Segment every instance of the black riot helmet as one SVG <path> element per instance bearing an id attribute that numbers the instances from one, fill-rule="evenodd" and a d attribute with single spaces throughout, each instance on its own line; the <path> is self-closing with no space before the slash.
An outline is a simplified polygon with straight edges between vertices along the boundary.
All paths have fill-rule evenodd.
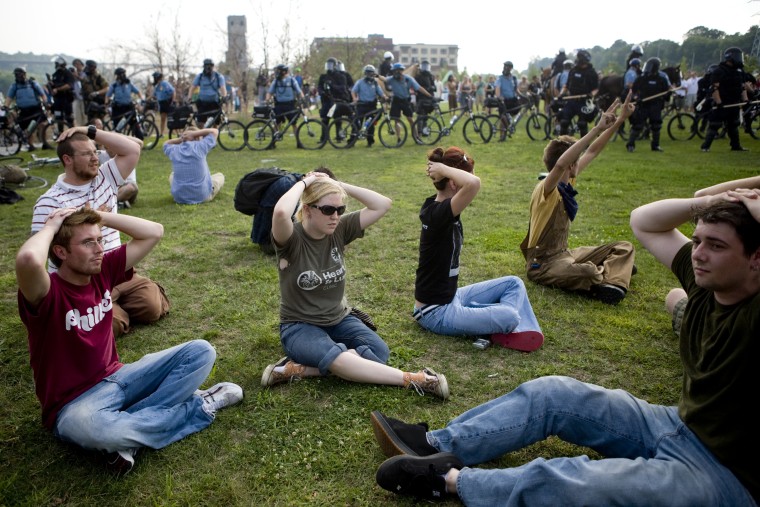
<path id="1" fill-rule="evenodd" d="M 576 63 L 579 64 L 586 64 L 590 63 L 591 59 L 591 57 L 590 53 L 586 50 L 580 49 L 576 54 Z"/>
<path id="2" fill-rule="evenodd" d="M 326 60 L 325 67 L 325 71 L 330 72 L 337 70 L 338 66 L 338 63 L 336 58 L 331 57 Z"/>
<path id="3" fill-rule="evenodd" d="M 643 73 L 647 75 L 654 75 L 658 73 L 660 69 L 661 63 L 660 59 L 656 57 L 652 57 L 647 60 L 645 64 L 643 69 Z"/>
<path id="4" fill-rule="evenodd" d="M 429 60 L 422 60 L 420 66 L 420 70 L 424 72 L 429 72 L 431 67 Z"/>
<path id="5" fill-rule="evenodd" d="M 505 61 L 503 64 L 503 69 L 502 74 L 506 76 L 506 75 L 510 75 L 509 74 L 513 68 L 513 63 L 510 61 Z"/>
<path id="6" fill-rule="evenodd" d="M 24 83 L 26 80 L 26 71 L 22 68 L 15 68 L 13 72 L 14 72 L 15 80 L 18 83 Z"/>
<path id="7" fill-rule="evenodd" d="M 632 58 L 630 61 L 629 66 L 631 66 L 639 68 L 641 67 L 641 60 L 638 58 Z"/>
<path id="8" fill-rule="evenodd" d="M 163 76 L 164 75 L 160 72 L 158 71 L 154 71 L 152 75 L 154 82 L 154 84 L 158 84 L 162 78 Z"/>
<path id="9" fill-rule="evenodd" d="M 743 68 L 743 54 L 741 49 L 737 47 L 730 47 L 723 52 L 722 62 L 730 62 L 734 68 Z"/>

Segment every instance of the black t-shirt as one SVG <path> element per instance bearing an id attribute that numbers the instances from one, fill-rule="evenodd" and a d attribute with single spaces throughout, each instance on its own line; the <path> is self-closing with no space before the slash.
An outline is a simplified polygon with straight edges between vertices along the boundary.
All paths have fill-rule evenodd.
<path id="1" fill-rule="evenodd" d="M 575 66 L 569 73 L 567 84 L 568 91 L 570 95 L 575 95 L 590 94 L 591 92 L 599 87 L 599 78 L 597 72 L 590 63 L 585 67 Z"/>
<path id="2" fill-rule="evenodd" d="M 419 249 L 419 264 L 416 272 L 415 291 L 415 300 L 427 304 L 447 304 L 451 302 L 457 290 L 460 255 L 463 239 L 463 228 L 459 216 L 453 216 L 451 206 L 451 198 L 440 202 L 435 201 L 435 195 L 427 198 L 421 208 L 419 215 L 422 224 Z"/>
<path id="3" fill-rule="evenodd" d="M 720 96 L 721 102 L 725 104 L 734 104 L 742 102 L 742 92 L 744 88 L 744 72 L 740 69 L 730 67 L 724 63 L 721 63 L 716 70 L 711 73 L 711 84 L 714 86 L 717 82 Z"/>

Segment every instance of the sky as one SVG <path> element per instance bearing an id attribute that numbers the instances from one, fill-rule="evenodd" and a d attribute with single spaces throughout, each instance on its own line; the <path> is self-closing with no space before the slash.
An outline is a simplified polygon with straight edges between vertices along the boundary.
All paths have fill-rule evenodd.
<path id="1" fill-rule="evenodd" d="M 461 1 L 445 0 L 416 2 L 392 0 L 377 2 L 347 2 L 342 9 L 318 0 L 181 0 L 131 0 L 117 5 L 82 8 L 55 0 L 36 0 L 34 6 L 35 13 L 45 13 L 49 28 L 29 34 L 28 11 L 30 6 L 18 1 L 10 2 L 3 7 L 4 24 L 0 36 L 0 50 L 7 53 L 64 54 L 103 62 L 112 60 L 115 44 L 132 47 L 140 44 L 148 30 L 158 26 L 161 36 L 169 37 L 177 20 L 186 39 L 190 40 L 200 68 L 204 57 L 223 61 L 226 45 L 227 15 L 246 15 L 249 47 L 255 68 L 263 61 L 261 20 L 266 19 L 272 66 L 278 63 L 277 38 L 288 23 L 292 40 L 305 46 L 315 37 L 365 37 L 371 33 L 383 34 L 397 44 L 410 43 L 453 44 L 459 46 L 459 69 L 474 73 L 500 73 L 503 61 L 511 60 L 517 70 L 525 70 L 532 59 L 555 56 L 561 47 L 569 52 L 598 45 L 607 48 L 620 39 L 634 45 L 663 38 L 680 43 L 688 30 L 701 25 L 731 34 L 747 32 L 751 26 L 760 24 L 760 0 L 724 0 L 709 7 L 700 7 L 698 2 L 681 2 L 665 0 L 637 0 L 633 2 L 546 0 L 539 2 L 477 2 L 470 8 Z"/>

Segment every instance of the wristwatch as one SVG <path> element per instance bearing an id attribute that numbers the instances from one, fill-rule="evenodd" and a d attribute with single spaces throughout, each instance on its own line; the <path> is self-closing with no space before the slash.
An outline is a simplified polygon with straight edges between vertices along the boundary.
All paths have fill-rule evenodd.
<path id="1" fill-rule="evenodd" d="M 89 125 L 87 131 L 87 135 L 90 139 L 95 140 L 97 129 L 95 125 Z"/>

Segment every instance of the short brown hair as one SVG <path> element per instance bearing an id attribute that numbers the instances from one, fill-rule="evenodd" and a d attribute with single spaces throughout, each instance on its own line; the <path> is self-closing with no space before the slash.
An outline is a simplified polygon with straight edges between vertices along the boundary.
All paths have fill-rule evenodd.
<path id="1" fill-rule="evenodd" d="M 79 141 L 90 141 L 89 137 L 85 133 L 77 132 L 59 142 L 56 149 L 58 158 L 59 158 L 63 164 L 63 155 L 67 155 L 73 158 L 75 151 L 73 147 L 72 142 Z"/>
<path id="2" fill-rule="evenodd" d="M 556 164 L 558 160 L 578 139 L 568 135 L 562 135 L 557 138 L 551 140 L 545 148 L 543 156 L 543 161 L 548 172 L 551 171 Z"/>
<path id="3" fill-rule="evenodd" d="M 70 241 L 74 234 L 75 228 L 82 225 L 100 225 L 102 221 L 101 216 L 95 211 L 89 208 L 84 207 L 65 218 L 59 229 L 54 236 L 49 247 L 49 251 L 48 256 L 51 262 L 57 267 L 61 266 L 62 261 L 54 252 L 53 247 L 57 245 L 63 246 L 68 251 L 70 251 Z"/>
<path id="4" fill-rule="evenodd" d="M 744 204 L 739 202 L 721 201 L 706 207 L 699 207 L 694 209 L 693 214 L 693 220 L 695 225 L 700 221 L 711 224 L 724 223 L 728 224 L 735 229 L 742 242 L 745 256 L 750 256 L 760 248 L 760 223 L 758 223 Z"/>

